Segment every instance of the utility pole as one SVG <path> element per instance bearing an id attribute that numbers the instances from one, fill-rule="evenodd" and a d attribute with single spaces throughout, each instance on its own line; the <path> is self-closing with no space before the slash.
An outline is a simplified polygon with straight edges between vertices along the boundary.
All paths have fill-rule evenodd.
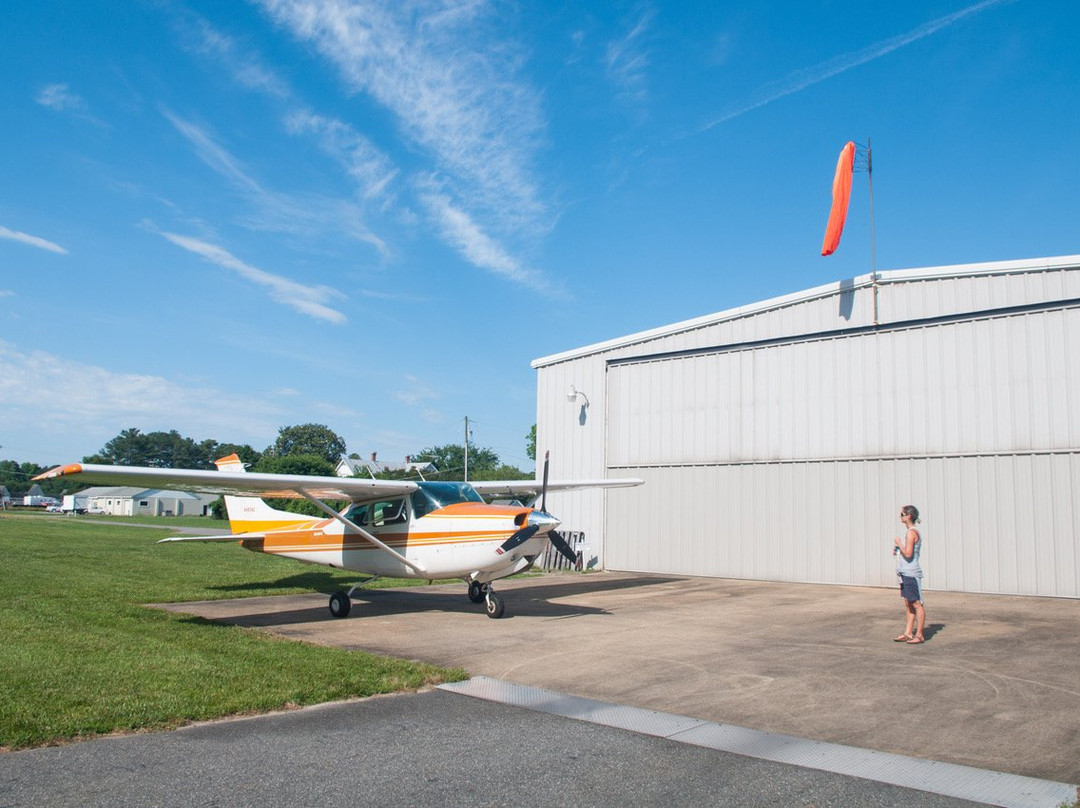
<path id="1" fill-rule="evenodd" d="M 469 420 L 468 416 L 465 416 L 464 439 L 464 481 L 468 483 L 468 469 L 469 447 Z"/>

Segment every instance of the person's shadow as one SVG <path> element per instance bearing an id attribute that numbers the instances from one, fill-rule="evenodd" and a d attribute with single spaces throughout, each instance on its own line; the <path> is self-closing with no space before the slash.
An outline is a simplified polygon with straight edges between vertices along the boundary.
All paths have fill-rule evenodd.
<path id="1" fill-rule="evenodd" d="M 941 631 L 945 629 L 946 625 L 942 623 L 935 623 L 931 624 L 925 624 L 923 633 L 924 639 L 928 641 L 937 635 Z"/>

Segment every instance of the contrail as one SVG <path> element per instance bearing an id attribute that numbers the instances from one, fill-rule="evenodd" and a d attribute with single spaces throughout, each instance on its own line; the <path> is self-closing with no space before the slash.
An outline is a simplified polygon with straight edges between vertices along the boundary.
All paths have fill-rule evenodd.
<path id="1" fill-rule="evenodd" d="M 813 66 L 795 71 L 782 79 L 762 85 L 748 102 L 725 113 L 715 120 L 699 128 L 696 132 L 701 133 L 713 127 L 858 66 L 870 62 L 902 47 L 929 36 L 967 16 L 1013 0 L 982 0 L 963 9 L 927 22 L 906 33 L 875 43 L 861 50 L 837 56 Z"/>

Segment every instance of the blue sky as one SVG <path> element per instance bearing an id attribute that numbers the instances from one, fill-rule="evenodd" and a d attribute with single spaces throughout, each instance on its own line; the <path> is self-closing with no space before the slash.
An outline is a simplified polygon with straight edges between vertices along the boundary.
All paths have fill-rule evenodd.
<path id="1" fill-rule="evenodd" d="M 738 2 L 358 2 L 311 0 L 44 3 L 8 0 L 0 40 L 0 457 L 46 464 L 78 460 L 129 426 L 266 447 L 285 424 L 324 423 L 346 438 L 350 450 L 396 460 L 425 446 L 460 441 L 468 415 L 474 441 L 526 470 L 525 436 L 536 417 L 534 358 L 861 274 L 871 268 L 867 175 L 857 173 L 847 227 L 837 254 L 820 257 L 836 159 L 845 141 L 873 142 L 876 266 L 891 269 L 1080 253 L 1076 211 L 1080 211 L 1080 7 L 1069 0 Z"/>

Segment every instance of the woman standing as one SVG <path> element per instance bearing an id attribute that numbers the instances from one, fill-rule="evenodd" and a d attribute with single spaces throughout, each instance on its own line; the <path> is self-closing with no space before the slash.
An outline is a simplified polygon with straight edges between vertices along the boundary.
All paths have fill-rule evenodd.
<path id="1" fill-rule="evenodd" d="M 920 644 L 924 642 L 925 612 L 921 590 L 922 570 L 919 561 L 921 545 L 921 535 L 914 525 L 919 522 L 919 512 L 914 505 L 904 505 L 900 512 L 900 520 L 907 529 L 903 538 L 895 536 L 893 553 L 897 556 L 897 571 L 900 581 L 900 593 L 906 604 L 907 611 L 905 632 L 894 638 L 894 642 L 905 642 L 909 644 Z"/>

